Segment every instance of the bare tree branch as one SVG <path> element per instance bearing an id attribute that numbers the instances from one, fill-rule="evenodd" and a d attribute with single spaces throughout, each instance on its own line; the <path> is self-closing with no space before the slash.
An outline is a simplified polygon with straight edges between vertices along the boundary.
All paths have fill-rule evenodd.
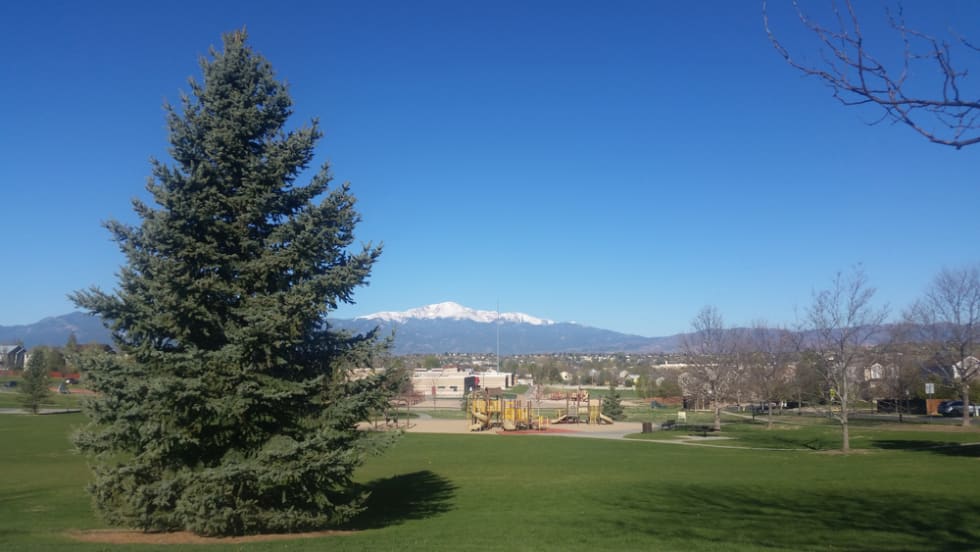
<path id="1" fill-rule="evenodd" d="M 828 27 L 806 13 L 797 0 L 793 0 L 793 6 L 800 23 L 818 39 L 823 67 L 801 62 L 790 53 L 771 28 L 767 2 L 763 0 L 763 19 L 767 35 L 775 49 L 789 65 L 807 75 L 819 78 L 832 89 L 834 98 L 847 106 L 876 104 L 884 111 L 882 117 L 870 124 L 888 120 L 906 125 L 933 143 L 960 148 L 980 142 L 980 97 L 973 97 L 963 92 L 968 70 L 957 68 L 953 61 L 951 44 L 907 26 L 901 7 L 896 13 L 886 10 L 887 21 L 902 41 L 902 62 L 897 69 L 891 70 L 867 49 L 861 26 L 852 1 L 844 0 L 845 9 L 841 10 L 837 1 L 830 1 L 835 27 Z M 938 70 L 941 79 L 933 95 L 921 95 L 910 79 L 914 73 L 913 66 L 921 65 L 930 70 L 918 74 L 931 74 Z M 975 53 L 980 50 L 964 38 L 954 35 L 954 44 Z"/>

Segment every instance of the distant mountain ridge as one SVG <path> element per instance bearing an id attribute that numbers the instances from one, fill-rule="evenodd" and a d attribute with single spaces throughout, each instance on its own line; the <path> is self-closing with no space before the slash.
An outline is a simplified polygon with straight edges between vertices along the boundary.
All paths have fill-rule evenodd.
<path id="1" fill-rule="evenodd" d="M 499 334 L 499 350 L 502 355 L 595 352 L 673 352 L 680 347 L 680 336 L 649 338 L 566 322 L 557 322 L 521 313 L 509 313 L 472 309 L 453 302 L 445 302 L 399 312 L 381 312 L 353 319 L 327 318 L 332 327 L 362 334 L 378 328 L 380 336 L 393 336 L 392 354 L 492 353 L 497 351 Z M 0 327 L 0 344 L 22 342 L 28 348 L 40 345 L 63 346 L 73 331 L 79 343 L 112 343 L 111 335 L 98 318 L 81 312 L 46 318 L 34 324 Z"/>
<path id="2" fill-rule="evenodd" d="M 24 325 L 0 326 L 0 344 L 13 344 L 21 341 L 25 347 L 29 348 L 41 345 L 54 346 L 64 346 L 67 342 L 70 335 L 74 333 L 78 343 L 83 344 L 93 343 L 112 344 L 111 332 L 103 326 L 100 318 L 78 311 L 64 315 L 44 318 L 36 323 Z"/>
<path id="3" fill-rule="evenodd" d="M 328 318 L 329 324 L 335 328 L 361 334 L 377 329 L 382 337 L 393 336 L 392 354 L 495 353 L 498 346 L 501 355 L 564 353 L 672 353 L 681 351 L 684 334 L 661 337 L 643 337 L 567 322 L 557 322 L 521 313 L 501 313 L 471 309 L 451 301 L 398 312 L 382 312 L 352 319 Z M 45 318 L 33 324 L 0 327 L 0 344 L 23 343 L 28 349 L 39 345 L 64 346 L 72 332 L 80 344 L 97 343 L 112 344 L 111 335 L 98 318 L 81 312 L 75 312 L 64 315 Z M 871 344 L 884 343 L 888 337 L 887 327 L 871 338 Z"/>
<path id="4" fill-rule="evenodd" d="M 399 312 L 380 312 L 351 320 L 333 319 L 329 322 L 336 327 L 359 334 L 377 328 L 381 335 L 393 335 L 393 354 L 492 353 L 497 351 L 499 335 L 499 350 L 501 355 L 548 353 L 611 352 L 669 352 L 677 349 L 680 342 L 679 337 L 650 338 L 616 332 L 569 322 L 557 322 L 517 312 L 500 312 L 470 309 L 454 302 L 444 302 Z"/>

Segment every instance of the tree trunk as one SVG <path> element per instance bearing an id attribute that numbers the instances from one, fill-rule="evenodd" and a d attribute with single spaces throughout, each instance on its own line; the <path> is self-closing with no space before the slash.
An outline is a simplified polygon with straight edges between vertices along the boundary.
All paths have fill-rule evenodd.
<path id="1" fill-rule="evenodd" d="M 721 431 L 721 406 L 719 402 L 715 400 L 714 407 L 714 423 L 713 427 L 714 431 Z"/>
<path id="2" fill-rule="evenodd" d="M 969 384 L 964 382 L 961 389 L 962 393 L 963 412 L 962 427 L 970 427 L 970 413 L 969 388 Z"/>
<path id="3" fill-rule="evenodd" d="M 851 403 L 850 398 L 851 385 L 848 376 L 848 362 L 842 362 L 839 366 L 838 371 L 839 375 L 837 392 L 840 403 L 840 421 L 842 429 L 842 443 L 841 452 L 846 453 L 850 452 L 849 433 L 849 408 Z M 840 358 L 846 358 L 843 346 L 840 351 Z"/>
<path id="4" fill-rule="evenodd" d="M 767 429 L 771 430 L 773 426 L 773 418 L 772 403 L 770 400 L 767 406 L 768 412 L 767 425 Z"/>

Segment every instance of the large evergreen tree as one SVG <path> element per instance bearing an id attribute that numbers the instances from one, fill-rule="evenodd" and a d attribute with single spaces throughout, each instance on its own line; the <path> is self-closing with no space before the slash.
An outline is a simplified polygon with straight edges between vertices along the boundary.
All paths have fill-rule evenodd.
<path id="1" fill-rule="evenodd" d="M 354 225 L 360 220 L 347 185 L 332 187 L 326 165 L 303 186 L 296 181 L 311 162 L 320 133 L 316 121 L 306 128 L 286 130 L 292 101 L 267 62 L 250 48 L 244 30 L 225 35 L 223 49 L 202 60 L 203 81 L 192 81 L 179 109 L 167 106 L 172 166 L 155 161 L 148 189 L 156 206 L 133 201 L 142 223 L 135 227 L 112 221 L 106 224 L 127 259 L 113 293 L 94 288 L 74 294 L 75 303 L 108 321 L 120 353 L 83 361 L 90 385 L 99 395 L 86 407 L 91 422 L 76 435 L 75 444 L 91 458 L 95 473 L 91 489 L 97 508 L 109 522 L 153 531 L 185 529 L 204 535 L 302 531 L 348 520 L 362 508 L 364 498 L 352 488 L 351 474 L 366 453 L 382 444 L 377 437 L 356 430 L 356 424 L 386 402 L 390 387 L 383 373 L 354 378 L 350 369 L 364 364 L 379 348 L 372 336 L 351 336 L 330 331 L 325 316 L 341 302 L 351 302 L 353 288 L 364 283 L 380 250 L 368 244 L 351 252 Z"/>

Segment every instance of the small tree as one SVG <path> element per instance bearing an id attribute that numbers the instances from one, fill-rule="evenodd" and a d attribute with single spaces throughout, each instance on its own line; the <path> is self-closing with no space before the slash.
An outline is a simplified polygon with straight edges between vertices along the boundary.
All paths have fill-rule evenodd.
<path id="1" fill-rule="evenodd" d="M 957 383 L 964 404 L 969 404 L 971 384 L 980 379 L 980 365 L 974 357 L 980 353 L 980 266 L 971 266 L 955 269 L 943 269 L 934 278 L 921 299 L 912 305 L 905 313 L 906 320 L 912 323 L 921 341 L 931 350 L 937 363 L 945 370 L 950 381 Z M 963 427 L 970 426 L 969 409 L 964 408 L 962 422 Z"/>
<path id="2" fill-rule="evenodd" d="M 74 359 L 82 350 L 82 348 L 79 344 L 75 333 L 71 332 L 65 344 L 63 356 L 65 363 L 65 370 L 73 372 L 77 371 L 77 365 Z"/>
<path id="3" fill-rule="evenodd" d="M 841 409 L 833 416 L 840 422 L 843 452 L 849 452 L 849 416 L 852 400 L 856 397 L 859 363 L 867 360 L 865 353 L 871 337 L 878 332 L 887 314 L 887 308 L 876 308 L 872 302 L 876 290 L 869 286 L 863 270 L 858 266 L 852 273 L 846 276 L 838 273 L 829 288 L 814 294 L 813 302 L 808 313 L 813 335 L 815 350 L 824 362 L 816 363 L 829 388 L 832 405 L 835 401 Z"/>
<path id="4" fill-rule="evenodd" d="M 66 353 L 71 354 L 79 352 L 80 347 L 77 340 L 76 334 L 73 332 L 71 332 L 66 342 L 65 349 Z"/>
<path id="5" fill-rule="evenodd" d="M 45 355 L 43 350 L 38 349 L 33 351 L 23 373 L 23 380 L 20 388 L 22 407 L 33 414 L 38 414 L 41 406 L 50 396 L 48 371 L 47 373 Z"/>
<path id="6" fill-rule="evenodd" d="M 621 401 L 621 397 L 618 391 L 617 391 L 615 383 L 609 385 L 609 392 L 602 400 L 602 411 L 605 415 L 614 420 L 620 420 L 624 419 L 624 410 Z"/>
<path id="7" fill-rule="evenodd" d="M 792 360 L 798 351 L 797 335 L 784 328 L 772 328 L 762 321 L 757 321 L 745 335 L 747 351 L 747 373 L 750 383 L 758 397 L 765 401 L 767 413 L 767 429 L 771 429 L 773 424 L 773 403 L 782 398 L 782 394 L 786 389 Z"/>
<path id="8" fill-rule="evenodd" d="M 723 402 L 729 398 L 739 379 L 737 359 L 735 352 L 735 344 L 730 331 L 726 330 L 721 315 L 714 306 L 707 306 L 702 308 L 692 322 L 693 332 L 684 336 L 683 348 L 686 361 L 689 366 L 686 378 L 696 394 L 705 396 L 711 403 L 714 416 L 713 430 L 717 431 L 721 430 L 721 410 Z"/>
<path id="9" fill-rule="evenodd" d="M 66 372 L 68 367 L 66 362 L 66 358 L 61 350 L 52 347 L 47 349 L 45 352 L 45 361 L 47 370 L 49 373 L 54 372 L 58 372 L 62 374 Z"/>
<path id="10" fill-rule="evenodd" d="M 678 380 L 678 375 L 675 373 L 671 373 L 658 378 L 659 384 L 656 388 L 656 395 L 662 398 L 673 397 L 677 397 L 682 395 L 682 390 Z"/>

